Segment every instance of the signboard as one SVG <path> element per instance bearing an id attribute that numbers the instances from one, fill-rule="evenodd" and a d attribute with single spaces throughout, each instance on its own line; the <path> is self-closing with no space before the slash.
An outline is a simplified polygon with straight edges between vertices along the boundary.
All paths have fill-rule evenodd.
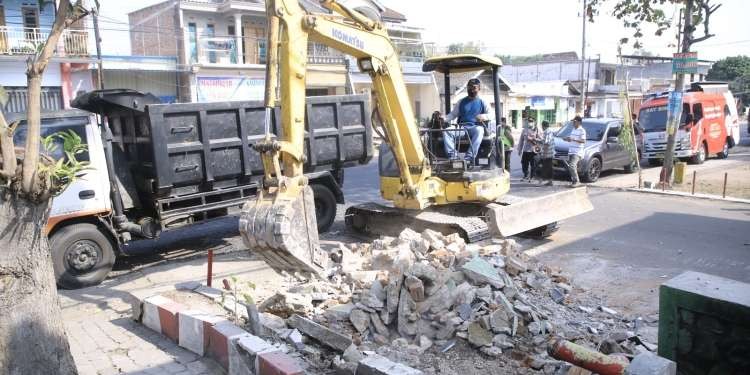
<path id="1" fill-rule="evenodd" d="M 265 83 L 264 78 L 236 77 L 199 77 L 197 79 L 197 98 L 198 102 L 232 101 L 246 100 L 263 100 Z"/>
<path id="2" fill-rule="evenodd" d="M 676 53 L 673 55 L 672 66 L 672 74 L 693 74 L 697 73 L 698 61 L 697 52 L 690 52 L 686 53 Z"/>
<path id="3" fill-rule="evenodd" d="M 683 92 L 678 92 L 672 91 L 669 95 L 668 105 L 667 110 L 668 110 L 667 131 L 668 134 L 674 134 L 675 130 L 677 126 L 678 119 L 680 118 L 682 106 Z"/>

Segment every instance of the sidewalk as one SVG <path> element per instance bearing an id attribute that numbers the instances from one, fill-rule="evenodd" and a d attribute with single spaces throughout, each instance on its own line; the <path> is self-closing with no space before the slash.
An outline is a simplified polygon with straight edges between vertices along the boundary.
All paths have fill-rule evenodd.
<path id="1" fill-rule="evenodd" d="M 108 280 L 98 286 L 77 290 L 59 290 L 60 302 L 72 353 L 80 374 L 223 374 L 224 370 L 213 360 L 201 357 L 180 347 L 167 339 L 132 320 L 131 304 L 134 300 L 133 295 L 146 296 L 173 289 L 174 284 L 185 281 L 205 282 L 206 272 L 205 255 L 186 261 L 174 261 L 166 264 L 150 267 Z M 258 298 L 274 292 L 284 280 L 261 261 L 253 260 L 248 252 L 240 251 L 214 257 L 214 284 L 220 285 L 223 278 L 235 276 L 242 280 L 249 280 L 258 284 Z"/>

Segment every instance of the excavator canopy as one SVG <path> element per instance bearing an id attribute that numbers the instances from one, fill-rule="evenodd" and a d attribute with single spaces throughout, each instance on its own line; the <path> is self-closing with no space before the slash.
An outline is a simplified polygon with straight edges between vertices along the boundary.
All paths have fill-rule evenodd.
<path id="1" fill-rule="evenodd" d="M 427 72 L 436 71 L 441 73 L 452 72 L 461 72 L 474 71 L 503 66 L 502 62 L 499 58 L 487 56 L 483 56 L 471 54 L 463 54 L 459 55 L 453 55 L 433 57 L 426 60 L 423 64 L 422 71 Z"/>

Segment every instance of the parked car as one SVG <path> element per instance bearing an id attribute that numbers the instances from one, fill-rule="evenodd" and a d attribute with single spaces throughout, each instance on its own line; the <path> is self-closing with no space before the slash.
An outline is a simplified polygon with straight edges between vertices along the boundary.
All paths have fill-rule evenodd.
<path id="1" fill-rule="evenodd" d="M 634 171 L 637 167 L 636 162 L 631 160 L 626 148 L 620 141 L 618 137 L 623 125 L 622 119 L 614 118 L 583 119 L 582 125 L 586 131 L 587 139 L 584 150 L 584 155 L 578 166 L 579 177 L 586 182 L 595 182 L 599 177 L 602 171 L 606 170 L 622 168 L 629 173 Z M 567 171 L 568 150 L 571 144 L 563 139 L 571 134 L 573 127 L 572 123 L 568 122 L 557 133 L 555 139 L 555 154 L 553 164 L 556 170 L 562 170 Z"/>

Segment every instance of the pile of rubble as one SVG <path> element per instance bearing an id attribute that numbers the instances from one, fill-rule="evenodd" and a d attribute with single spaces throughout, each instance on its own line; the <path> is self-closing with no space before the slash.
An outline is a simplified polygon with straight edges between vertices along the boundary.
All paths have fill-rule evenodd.
<path id="1" fill-rule="evenodd" d="M 317 281 L 295 286 L 263 302 L 258 309 L 284 317 L 292 328 L 281 333 L 292 343 L 301 331 L 344 355 L 333 357 L 333 366 L 352 373 L 367 352 L 376 347 L 381 354 L 392 354 L 413 365 L 418 365 L 418 357 L 431 348 L 434 353 L 445 353 L 458 344 L 470 346 L 489 357 L 501 357 L 504 353 L 528 367 L 552 374 L 565 366 L 547 355 L 547 345 L 553 336 L 599 347 L 604 352 L 633 354 L 638 344 L 647 347 L 634 333 L 638 323 L 620 317 L 617 312 L 600 305 L 575 303 L 569 281 L 561 275 L 529 259 L 517 250 L 516 242 L 509 239 L 496 239 L 485 245 L 468 244 L 457 234 L 446 235 L 430 230 L 418 233 L 406 228 L 397 238 L 383 237 L 369 244 L 341 245 L 337 253 L 332 255 L 339 267 L 329 281 Z"/>

